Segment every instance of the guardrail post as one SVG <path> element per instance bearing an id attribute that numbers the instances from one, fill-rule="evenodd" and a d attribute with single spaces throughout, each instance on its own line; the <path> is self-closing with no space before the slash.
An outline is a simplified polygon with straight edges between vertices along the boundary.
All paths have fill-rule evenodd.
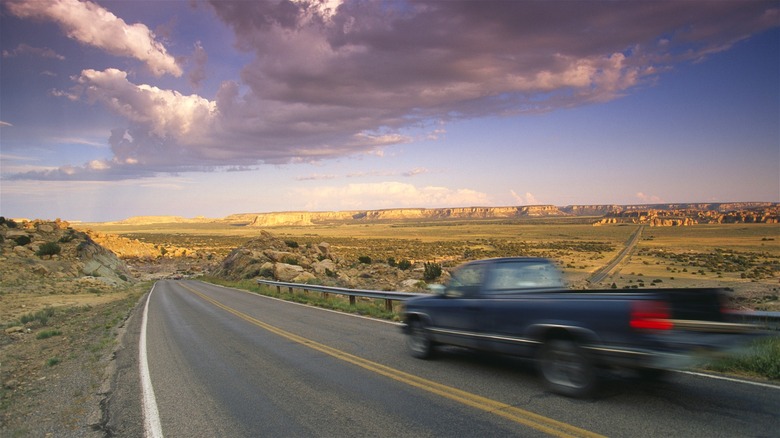
<path id="1" fill-rule="evenodd" d="M 355 306 L 356 302 L 356 297 L 354 295 L 350 295 L 349 298 L 349 302 L 351 306 Z"/>
<path id="2" fill-rule="evenodd" d="M 291 286 L 289 288 L 288 286 L 288 291 L 292 296 L 293 292 L 293 287 Z"/>
<path id="3" fill-rule="evenodd" d="M 281 286 L 277 285 L 276 287 L 278 295 L 279 294 L 281 294 Z"/>
<path id="4" fill-rule="evenodd" d="M 386 299 L 385 302 L 385 310 L 389 312 L 392 312 L 393 310 L 392 300 L 388 299 Z"/>

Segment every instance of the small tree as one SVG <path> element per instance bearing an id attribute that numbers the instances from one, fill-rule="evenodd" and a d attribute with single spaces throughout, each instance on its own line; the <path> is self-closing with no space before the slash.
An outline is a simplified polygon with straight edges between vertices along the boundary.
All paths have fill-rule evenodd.
<path id="1" fill-rule="evenodd" d="M 61 246 L 54 242 L 47 242 L 41 245 L 36 253 L 40 257 L 58 255 L 61 251 Z"/>

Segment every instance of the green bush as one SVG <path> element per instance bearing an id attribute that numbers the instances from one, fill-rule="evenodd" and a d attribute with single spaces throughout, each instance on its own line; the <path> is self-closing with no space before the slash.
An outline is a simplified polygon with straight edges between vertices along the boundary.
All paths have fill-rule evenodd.
<path id="1" fill-rule="evenodd" d="M 723 372 L 741 372 L 765 377 L 774 380 L 780 380 L 780 337 L 772 337 L 756 341 L 745 354 L 735 356 L 710 364 L 707 368 L 713 370 Z"/>
<path id="2" fill-rule="evenodd" d="M 372 262 L 372 261 L 371 257 L 367 256 L 359 256 L 358 259 L 359 262 L 365 264 L 371 264 Z"/>
<path id="3" fill-rule="evenodd" d="M 19 236 L 14 239 L 15 243 L 19 246 L 23 246 L 27 245 L 31 243 L 31 239 L 30 237 L 25 235 L 26 236 Z"/>
<path id="4" fill-rule="evenodd" d="M 0 225 L 4 225 L 8 227 L 9 228 L 17 228 L 18 224 L 14 221 L 11 219 L 7 219 L 4 217 L 0 216 Z"/>
<path id="5" fill-rule="evenodd" d="M 434 280 L 440 277 L 442 273 L 442 265 L 434 262 L 425 262 L 424 266 L 424 270 L 423 277 L 426 281 Z"/>
<path id="6" fill-rule="evenodd" d="M 61 253 L 61 246 L 54 242 L 47 242 L 40 246 L 38 251 L 36 253 L 39 257 L 57 255 Z"/>
<path id="7" fill-rule="evenodd" d="M 62 334 L 63 333 L 59 330 L 43 330 L 36 335 L 36 339 L 43 340 L 41 339 L 46 339 L 54 336 L 58 336 Z"/>
<path id="8" fill-rule="evenodd" d="M 49 318 L 53 316 L 55 312 L 53 308 L 49 307 L 46 308 L 33 313 L 29 313 L 22 316 L 20 320 L 22 324 L 25 324 L 37 321 L 44 326 L 48 324 Z"/>
<path id="9" fill-rule="evenodd" d="M 402 270 L 407 270 L 411 268 L 412 264 L 409 260 L 405 259 L 404 259 L 399 262 L 398 263 L 398 268 Z"/>

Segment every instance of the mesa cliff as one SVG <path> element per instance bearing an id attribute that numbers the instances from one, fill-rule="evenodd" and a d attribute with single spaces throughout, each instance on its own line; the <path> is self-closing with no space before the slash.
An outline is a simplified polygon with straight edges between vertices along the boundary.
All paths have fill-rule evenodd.
<path id="1" fill-rule="evenodd" d="M 153 216 L 133 217 L 110 224 L 117 225 L 141 225 L 181 223 L 220 223 L 252 227 L 307 226 L 346 223 L 374 223 L 394 221 L 447 220 L 531 219 L 536 218 L 591 218 L 594 225 L 621 223 L 640 223 L 655 226 L 682 226 L 712 223 L 780 223 L 780 203 L 766 202 L 732 202 L 728 203 L 686 203 L 626 205 L 609 204 L 556 206 L 550 205 L 436 208 L 411 208 L 335 211 L 297 211 L 233 214 L 220 219 L 211 219 L 200 217 L 189 219 L 172 216 Z"/>
<path id="2" fill-rule="evenodd" d="M 330 223 L 399 221 L 410 220 L 436 220 L 509 219 L 557 217 L 594 217 L 594 224 L 625 223 L 645 223 L 654 226 L 682 226 L 703 223 L 778 223 L 780 216 L 780 203 L 745 203 L 650 204 L 646 205 L 580 205 L 560 207 L 549 205 L 498 207 L 418 208 L 325 212 L 280 212 L 232 215 L 232 220 L 239 220 L 252 227 L 297 226 L 307 226 Z"/>

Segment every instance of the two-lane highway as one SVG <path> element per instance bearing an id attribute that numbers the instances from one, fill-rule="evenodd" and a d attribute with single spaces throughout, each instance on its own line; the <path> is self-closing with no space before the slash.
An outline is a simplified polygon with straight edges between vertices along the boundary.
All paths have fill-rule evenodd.
<path id="1" fill-rule="evenodd" d="M 680 374 L 665 382 L 650 383 L 619 376 L 611 378 L 595 400 L 569 400 L 546 392 L 529 363 L 511 358 L 486 356 L 459 349 L 447 349 L 431 362 L 413 359 L 405 352 L 403 335 L 395 324 L 312 308 L 194 281 L 161 281 L 156 284 L 148 300 L 145 355 L 159 419 L 159 430 L 166 436 L 632 436 L 774 436 L 776 424 L 780 424 L 780 389 Z"/>

